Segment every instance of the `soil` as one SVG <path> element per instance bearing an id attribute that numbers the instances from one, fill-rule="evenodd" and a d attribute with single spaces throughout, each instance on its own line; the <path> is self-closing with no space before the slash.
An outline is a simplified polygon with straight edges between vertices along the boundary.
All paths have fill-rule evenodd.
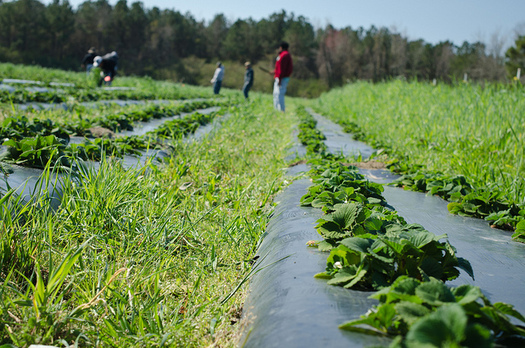
<path id="1" fill-rule="evenodd" d="M 301 164 L 305 164 L 308 162 L 305 160 L 299 160 L 301 161 L 294 162 L 290 164 L 289 163 L 289 167 L 293 167 Z"/>
<path id="2" fill-rule="evenodd" d="M 94 138 L 110 138 L 110 139 L 114 138 L 115 134 L 114 132 L 110 130 L 99 126 L 94 126 L 96 127 L 89 128 L 88 130 Z"/>
<path id="3" fill-rule="evenodd" d="M 348 165 L 350 165 L 363 169 L 386 169 L 386 165 L 385 163 L 372 160 L 369 160 L 371 161 L 352 163 L 348 163 Z"/>

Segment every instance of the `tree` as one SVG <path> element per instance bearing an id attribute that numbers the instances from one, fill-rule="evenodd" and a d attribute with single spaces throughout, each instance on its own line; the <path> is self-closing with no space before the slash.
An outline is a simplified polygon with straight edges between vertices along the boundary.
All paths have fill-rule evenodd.
<path id="1" fill-rule="evenodd" d="M 75 29 L 74 40 L 76 43 L 76 52 L 79 57 L 84 54 L 89 47 L 95 46 L 99 53 L 107 51 L 112 51 L 114 40 L 110 31 L 112 11 L 113 9 L 107 0 L 99 0 L 95 1 L 86 1 L 79 5 L 75 18 Z"/>
<path id="2" fill-rule="evenodd" d="M 72 62 L 65 62 L 66 58 L 69 58 L 70 46 L 69 48 L 70 38 L 74 29 L 74 14 L 71 6 L 67 0 L 55 0 L 45 9 L 45 15 L 48 32 L 47 38 L 48 42 L 43 52 L 48 61 L 46 65 L 54 65 L 65 64 L 71 66 Z M 52 63 L 54 60 L 56 63 Z"/>
<path id="3" fill-rule="evenodd" d="M 444 81 L 451 82 L 451 65 L 453 62 L 455 56 L 454 51 L 454 46 L 451 41 L 440 42 L 440 43 L 434 47 L 435 63 L 435 78 Z"/>
<path id="4" fill-rule="evenodd" d="M 283 41 L 285 33 L 288 27 L 288 17 L 285 11 L 283 10 L 279 13 L 275 13 L 270 15 L 268 19 L 263 19 L 257 23 L 257 28 L 258 36 L 260 39 L 260 44 L 265 54 L 271 54 L 275 53 L 278 47 L 280 42 Z"/>
<path id="5" fill-rule="evenodd" d="M 206 39 L 207 53 L 208 57 L 213 58 L 221 58 L 221 51 L 223 42 L 227 35 L 229 26 L 224 14 L 217 14 L 209 24 L 205 31 Z"/>
<path id="6" fill-rule="evenodd" d="M 412 78 L 419 79 L 423 78 L 424 70 L 423 63 L 424 65 L 424 59 L 425 45 L 424 41 L 420 39 L 415 41 L 408 42 L 407 49 L 407 77 Z"/>
<path id="7" fill-rule="evenodd" d="M 263 49 L 260 43 L 256 27 L 256 23 L 251 19 L 245 20 L 238 20 L 230 27 L 227 35 L 223 43 L 221 54 L 225 58 L 241 62 L 248 60 L 255 62 L 263 56 Z"/>
<path id="8" fill-rule="evenodd" d="M 525 75 L 525 34 L 517 38 L 515 42 L 515 46 L 510 47 L 506 52 L 505 57 L 506 57 L 506 61 L 505 65 L 508 75 L 511 80 L 516 74 L 519 67 L 522 71 L 522 75 Z"/>
<path id="9" fill-rule="evenodd" d="M 46 19 L 44 15 L 45 11 L 45 6 L 37 0 L 20 0 L 13 2 L 5 3 L 0 6 L 0 28 L 2 45 L 5 49 L 5 54 L 9 60 L 18 63 L 36 63 L 41 64 L 43 56 L 41 52 L 46 43 L 42 38 L 48 37 Z"/>
<path id="10" fill-rule="evenodd" d="M 330 25 L 328 25 L 321 37 L 319 44 L 319 48 L 317 56 L 317 66 L 319 71 L 319 75 L 326 81 L 329 87 L 333 87 L 341 84 L 348 79 L 354 79 L 357 66 L 357 59 L 348 31 L 335 29 Z"/>
<path id="11" fill-rule="evenodd" d="M 295 21 L 292 14 L 292 17 L 289 21 L 287 28 L 284 34 L 284 40 L 290 44 L 290 48 L 294 55 L 298 56 L 307 57 L 312 54 L 312 50 L 315 46 L 315 35 L 314 30 L 311 24 L 307 22 L 303 16 L 299 16 Z"/>
<path id="12" fill-rule="evenodd" d="M 407 55 L 408 44 L 407 43 L 407 39 L 402 37 L 400 34 L 393 34 L 391 38 L 391 51 L 390 55 L 391 59 L 390 66 L 390 73 L 392 77 L 401 76 L 405 76 L 407 65 L 408 58 Z"/>

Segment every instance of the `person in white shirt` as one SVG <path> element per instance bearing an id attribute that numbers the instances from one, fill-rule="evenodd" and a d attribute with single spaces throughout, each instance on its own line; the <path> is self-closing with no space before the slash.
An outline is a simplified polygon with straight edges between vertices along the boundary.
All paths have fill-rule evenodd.
<path id="1" fill-rule="evenodd" d="M 224 75 L 224 67 L 221 62 L 217 62 L 217 67 L 215 71 L 214 75 L 211 81 L 210 82 L 214 84 L 214 94 L 219 94 L 219 92 L 221 88 L 222 82 Z"/>

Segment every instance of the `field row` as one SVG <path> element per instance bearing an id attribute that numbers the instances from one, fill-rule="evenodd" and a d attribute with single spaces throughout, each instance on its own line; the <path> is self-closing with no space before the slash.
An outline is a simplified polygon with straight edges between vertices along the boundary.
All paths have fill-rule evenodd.
<path id="1" fill-rule="evenodd" d="M 59 71 L 59 70 L 15 65 L 7 63 L 0 63 L 0 99 L 0 103 L 13 103 L 17 104 L 34 102 L 41 103 L 67 103 L 72 104 L 84 102 L 103 100 L 176 100 L 214 97 L 211 89 L 188 86 L 173 83 L 157 81 L 146 78 L 122 77 L 118 76 L 113 83 L 115 90 L 100 88 L 93 88 L 97 85 L 92 81 L 93 76 L 88 76 L 84 73 Z M 27 83 L 13 83 L 14 78 Z"/>
<path id="2" fill-rule="evenodd" d="M 156 105 L 146 106 L 139 110 L 121 112 L 100 117 L 82 118 L 75 120 L 70 119 L 55 121 L 48 119 L 29 119 L 23 116 L 17 118 L 11 117 L 5 119 L 0 130 L 0 137 L 5 150 L 0 156 L 1 160 L 7 163 L 39 168 L 43 168 L 49 163 L 54 167 L 72 167 L 75 159 L 92 160 L 100 160 L 103 155 L 122 157 L 126 155 L 140 155 L 141 150 L 158 147 L 163 143 L 162 139 L 176 139 L 193 132 L 201 125 L 209 123 L 217 113 L 213 113 L 205 115 L 197 113 L 181 118 L 174 118 L 175 115 L 226 103 L 212 102 L 197 102 L 162 106 Z M 167 117 L 173 118 L 153 130 L 141 136 L 117 136 L 112 132 L 132 131 L 134 123 Z M 93 139 L 93 135 L 105 137 Z"/>
<path id="3" fill-rule="evenodd" d="M 379 304 L 357 319 L 341 325 L 340 329 L 395 338 L 391 346 L 396 347 L 431 345 L 437 347 L 453 344 L 460 346 L 490 346 L 498 342 L 504 345 L 515 344 L 525 335 L 525 330 L 511 323 L 510 316 L 525 323 L 525 318 L 510 305 L 499 302 L 492 304 L 479 288 L 471 285 L 464 285 L 454 288 L 447 287 L 443 282 L 458 278 L 460 268 L 474 278 L 474 273 L 468 261 L 456 256 L 456 250 L 447 240 L 440 242 L 447 235 L 437 236 L 417 224 L 409 224 L 389 207 L 382 195 L 383 187 L 368 181 L 352 166 L 348 167 L 346 158 L 329 154 L 313 145 L 325 136 L 314 130 L 315 122 L 303 111 L 304 119 L 300 139 L 307 144 L 312 155 L 310 175 L 313 183 L 301 200 L 301 205 L 321 208 L 326 215 L 318 219 L 316 229 L 324 240 L 308 244 L 329 253 L 325 272 L 316 275 L 317 278 L 328 279 L 327 284 L 360 290 L 380 290 L 369 297 L 379 300 Z"/>
<path id="4" fill-rule="evenodd" d="M 214 137 L 188 143 L 172 137 L 170 156 L 160 164 L 151 163 L 145 168 L 125 170 L 119 162 L 104 161 L 98 170 L 81 170 L 62 177 L 61 205 L 54 212 L 44 191 L 25 204 L 15 195 L 3 195 L 1 214 L 3 226 L 1 275 L 3 279 L 1 297 L 3 302 L 1 340 L 15 345 L 75 343 L 84 346 L 98 345 L 135 346 L 172 345 L 197 346 L 233 343 L 243 297 L 238 288 L 249 271 L 257 244 L 267 222 L 271 197 L 282 185 L 285 149 L 289 144 L 293 119 L 289 117 L 275 117 L 269 97 L 260 102 L 229 109 L 231 115 Z"/>
<path id="5" fill-rule="evenodd" d="M 432 86 L 424 84 L 394 82 L 377 85 L 358 83 L 326 94 L 315 102 L 315 107 L 346 127 L 355 137 L 371 144 L 388 157 L 391 170 L 404 174 L 397 184 L 406 188 L 438 195 L 452 202 L 449 208 L 452 213 L 483 218 L 496 227 L 516 230 L 515 238 L 520 240 L 525 230 L 525 165 L 523 161 L 525 145 L 523 141 L 525 105 L 522 89 L 507 89 L 503 86 Z"/>

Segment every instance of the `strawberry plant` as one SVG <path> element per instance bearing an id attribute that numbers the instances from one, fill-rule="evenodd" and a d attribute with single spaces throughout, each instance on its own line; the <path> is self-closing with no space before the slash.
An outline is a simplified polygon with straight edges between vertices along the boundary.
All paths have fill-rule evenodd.
<path id="1" fill-rule="evenodd" d="M 499 302 L 492 304 L 482 293 L 479 288 L 471 285 L 464 285 L 454 288 L 449 288 L 442 282 L 434 278 L 425 282 L 406 276 L 398 278 L 392 285 L 373 294 L 369 297 L 379 300 L 379 304 L 359 319 L 353 320 L 341 325 L 340 329 L 376 335 L 383 335 L 393 337 L 398 336 L 391 347 L 491 347 L 499 343 L 506 345 L 515 337 L 525 337 L 525 328 L 512 323 L 509 317 L 515 318 L 525 324 L 525 318 L 509 304 Z M 522 340 L 513 344 L 519 344 Z"/>
<path id="2" fill-rule="evenodd" d="M 34 137 L 38 135 L 43 136 L 53 135 L 60 139 L 63 139 L 65 143 L 69 142 L 69 134 L 65 129 L 51 120 L 29 119 L 25 116 L 19 117 L 9 117 L 3 120 L 0 129 L 0 139 L 14 139 L 19 140 L 25 137 Z"/>
<path id="3" fill-rule="evenodd" d="M 14 163 L 20 165 L 29 166 L 39 168 L 44 168 L 49 161 L 53 163 L 59 163 L 65 166 L 69 165 L 69 161 L 64 156 L 65 145 L 61 142 L 54 135 L 42 136 L 38 135 L 33 138 L 24 138 L 21 140 L 16 140 L 10 139 L 3 142 L 3 145 L 8 147 L 7 151 L 2 156 L 0 160 L 10 163 Z"/>
<path id="4" fill-rule="evenodd" d="M 381 194 L 384 189 L 380 184 L 372 183 L 359 173 L 357 168 L 352 166 L 348 167 L 339 162 L 328 159 L 315 159 L 309 162 L 313 165 L 310 174 L 314 185 L 309 187 L 308 192 L 301 199 L 301 205 L 322 208 L 324 212 L 330 212 L 335 205 L 352 201 L 371 204 L 386 204 Z"/>
<path id="5" fill-rule="evenodd" d="M 345 216 L 332 217 L 332 220 L 344 222 L 349 234 L 355 236 L 341 240 L 336 248 L 332 249 L 328 258 L 326 271 L 315 276 L 319 278 L 329 279 L 327 284 L 368 290 L 381 288 L 389 285 L 397 278 L 405 275 L 422 281 L 432 277 L 445 281 L 454 279 L 459 276 L 459 268 L 464 270 L 473 278 L 473 272 L 469 262 L 456 256 L 456 251 L 447 241 L 439 242 L 446 235 L 436 236 L 418 224 L 404 225 L 393 222 L 384 224 L 378 217 L 366 221 L 356 209 L 355 205 L 344 210 Z M 322 222 L 323 233 L 329 237 L 340 232 L 328 229 L 326 220 Z"/>
<path id="6" fill-rule="evenodd" d="M 368 205 L 360 203 L 351 202 L 336 205 L 331 213 L 325 215 L 321 218 L 317 220 L 317 224 L 316 228 L 318 232 L 325 240 L 319 244 L 319 249 L 326 251 L 338 246 L 339 243 L 346 238 L 356 236 L 365 237 L 380 234 L 385 234 L 388 226 L 392 224 L 398 224 L 405 225 L 406 223 L 402 217 L 398 216 L 397 212 L 388 209 L 378 205 Z"/>
<path id="7" fill-rule="evenodd" d="M 323 141 L 327 138 L 318 130 L 315 128 L 317 123 L 313 116 L 308 113 L 303 106 L 299 106 L 296 112 L 299 118 L 299 126 L 298 124 L 299 131 L 298 138 L 305 147 L 306 145 L 307 153 L 313 154 L 318 153 L 322 154 L 325 153 L 327 148 Z"/>

